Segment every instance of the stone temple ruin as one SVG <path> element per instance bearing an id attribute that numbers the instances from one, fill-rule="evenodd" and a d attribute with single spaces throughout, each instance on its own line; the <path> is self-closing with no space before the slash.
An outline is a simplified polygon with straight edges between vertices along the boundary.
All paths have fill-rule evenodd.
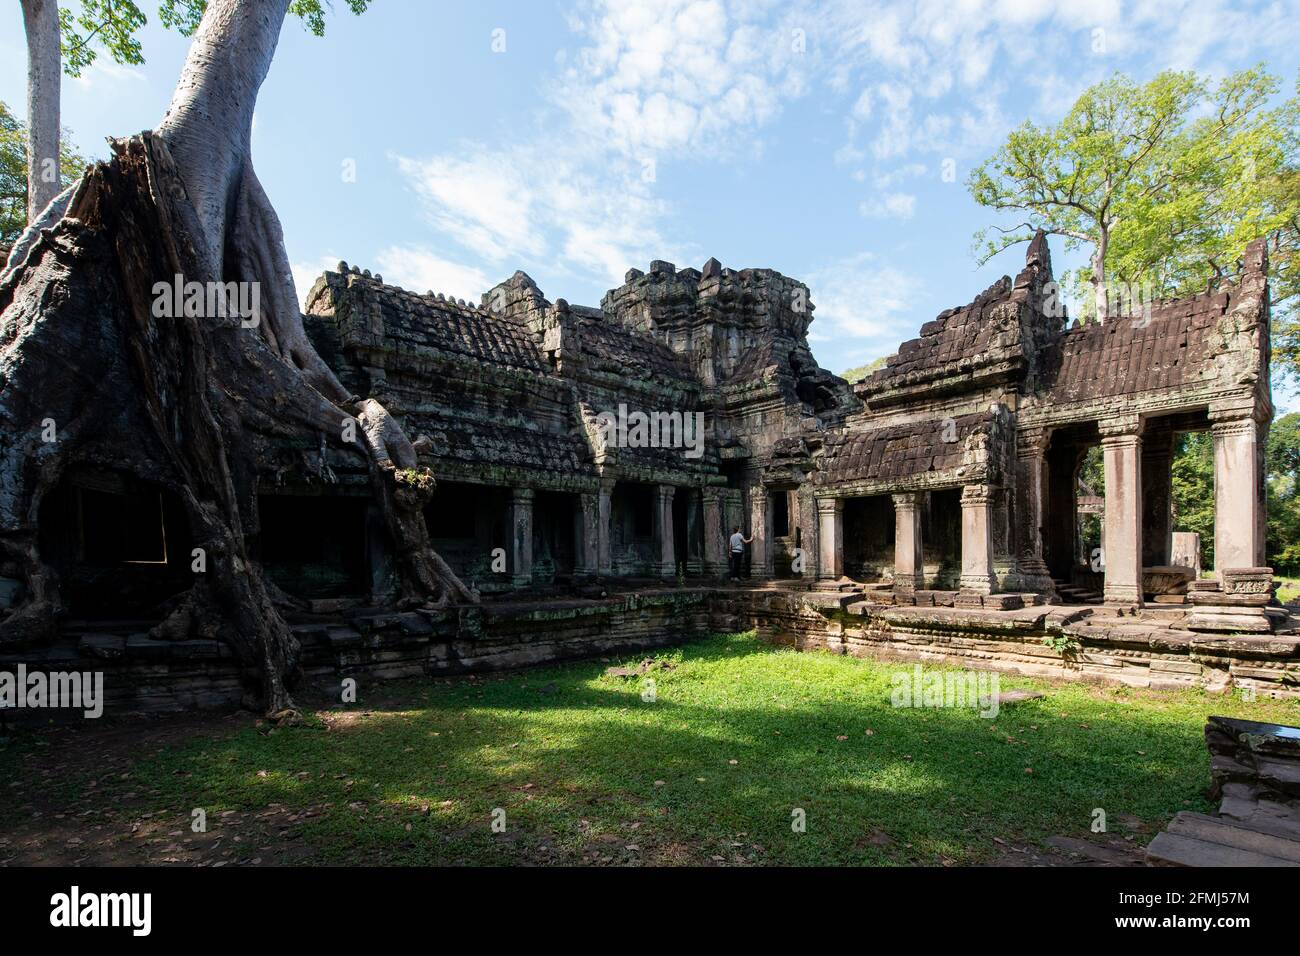
<path id="1" fill-rule="evenodd" d="M 257 467 L 260 525 L 254 550 L 273 582 L 302 603 L 290 620 L 302 642 L 309 679 L 362 671 L 381 676 L 456 672 L 639 649 L 725 629 L 757 628 L 763 638 L 804 647 L 1153 686 L 1249 687 L 1280 696 L 1300 694 L 1300 624 L 1276 602 L 1264 556 L 1264 439 L 1270 418 L 1267 263 L 1262 242 L 1249 247 L 1240 276 L 1193 298 L 1159 303 L 1147 314 L 1070 327 L 1055 307 L 1049 247 L 1041 234 L 1029 245 L 1024 270 L 927 323 L 874 373 L 854 386 L 818 367 L 806 343 L 813 307 L 808 287 L 769 269 L 727 269 L 711 258 L 700 271 L 658 261 L 606 294 L 598 309 L 550 299 L 521 271 L 485 294 L 479 304 L 403 290 L 344 263 L 320 278 L 307 296 L 306 327 L 318 351 L 356 395 L 376 397 L 399 418 L 438 485 L 424 516 L 434 548 L 483 601 L 440 609 L 393 610 L 393 555 L 364 470 L 340 456 L 327 483 L 295 467 L 293 448 Z M 59 646 L 39 649 L 47 666 L 91 657 L 109 673 L 109 696 L 139 708 L 193 706 L 239 699 L 230 653 L 213 641 L 164 639 L 148 609 L 186 585 L 188 555 L 182 511 L 159 490 L 89 466 L 71 469 L 42 521 L 43 549 L 60 572 L 70 607 Z M 1175 435 L 1201 429 L 1215 436 L 1215 576 L 1204 578 L 1174 556 L 1170 468 Z M 742 582 L 727 583 L 727 535 L 737 525 L 751 538 Z M 1103 448 L 1106 487 L 1082 496 L 1078 473 L 1087 450 Z M 1080 554 L 1080 508 L 1104 511 L 1100 554 Z M 34 651 L 16 649 L 0 661 L 30 660 Z"/>

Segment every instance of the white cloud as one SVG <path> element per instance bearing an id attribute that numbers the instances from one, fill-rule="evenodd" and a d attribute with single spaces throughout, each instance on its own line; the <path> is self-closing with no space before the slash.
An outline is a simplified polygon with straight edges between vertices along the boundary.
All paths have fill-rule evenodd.
<path id="1" fill-rule="evenodd" d="M 459 250 L 432 243 L 441 253 L 471 263 L 468 273 L 489 274 L 521 268 L 620 282 L 626 268 L 657 258 L 690 261 L 698 249 L 669 242 L 671 209 L 660 197 L 655 175 L 677 162 L 745 161 L 763 153 L 765 137 L 798 108 L 844 122 L 841 142 L 809 139 L 811 148 L 823 148 L 846 178 L 869 185 L 869 196 L 857 207 L 863 216 L 903 221 L 913 217 L 925 177 L 949 159 L 964 170 L 990 152 L 1028 107 L 1050 120 L 1086 85 L 1125 67 L 1140 77 L 1167 65 L 1206 65 L 1300 40 L 1300 27 L 1277 0 L 1244 1 L 1241 10 L 1222 0 L 875 0 L 580 0 L 568 19 L 576 42 L 555 55 L 557 76 L 543 90 L 551 107 L 533 129 L 516 129 L 512 146 L 491 149 L 471 142 L 431 157 L 395 157 L 438 236 L 453 239 Z M 875 288 L 871 298 L 881 307 L 865 318 L 835 304 L 853 299 L 843 279 L 827 275 L 822 317 L 856 334 L 903 306 L 888 289 Z M 426 250 L 408 248 L 404 263 L 414 273 L 465 277 L 467 269 Z M 1102 30 L 1103 50 L 1092 52 L 1094 30 Z M 742 181 L 744 167 L 718 183 Z"/>
<path id="2" fill-rule="evenodd" d="M 535 193 L 527 175 L 508 155 L 473 147 L 467 152 L 421 160 L 394 156 L 400 170 L 424 204 L 434 226 L 485 258 L 499 261 L 511 255 L 540 255 L 545 245 L 532 220 Z"/>
<path id="3" fill-rule="evenodd" d="M 766 2 L 725 2 L 721 0 L 589 0 L 571 20 L 571 27 L 589 42 L 571 60 L 554 92 L 554 101 L 569 114 L 578 130 L 597 145 L 630 156 L 687 151 L 726 154 L 735 149 L 735 136 L 760 130 L 778 114 L 785 100 L 801 96 L 806 89 L 805 62 L 790 18 L 767 19 L 773 5 Z"/>
<path id="4" fill-rule="evenodd" d="M 868 218 L 894 218 L 904 220 L 910 219 L 914 215 L 916 196 L 900 192 L 893 192 L 861 202 L 858 207 L 861 215 Z"/>
<path id="5" fill-rule="evenodd" d="M 668 206 L 653 196 L 654 164 L 643 165 L 621 157 L 595 155 L 580 145 L 546 144 L 494 150 L 468 144 L 459 153 L 418 160 L 396 156 L 398 167 L 422 200 L 431 225 L 476 256 L 511 269 L 537 266 L 579 273 L 618 285 L 629 266 L 671 253 L 658 228 Z"/>
<path id="6" fill-rule="evenodd" d="M 375 258 L 377 271 L 383 275 L 385 282 L 419 293 L 430 291 L 444 294 L 476 303 L 482 294 L 495 284 L 482 270 L 447 260 L 424 248 L 419 247 L 389 246 L 380 251 Z"/>
<path id="7" fill-rule="evenodd" d="M 1064 112 L 1083 88 L 1122 68 L 1142 77 L 1163 68 L 1194 69 L 1214 74 L 1276 54 L 1289 61 L 1300 42 L 1300 17 L 1276 0 L 1040 0 L 805 0 L 800 17 L 814 26 L 819 71 L 831 89 L 842 93 L 848 141 L 835 152 L 836 161 L 858 176 L 863 148 L 869 149 L 879 171 L 926 153 L 970 161 L 988 151 L 1010 126 L 1002 100 L 1006 94 L 1028 88 L 1043 119 L 1053 119 Z"/>
<path id="8" fill-rule="evenodd" d="M 921 322 L 916 317 L 916 300 L 921 284 L 910 274 L 879 261 L 874 254 L 867 252 L 835 262 L 813 272 L 807 279 L 815 309 L 815 326 L 818 339 L 835 337 L 867 340 L 862 346 L 875 354 L 886 354 L 896 349 L 899 343 L 915 335 Z"/>
<path id="9" fill-rule="evenodd" d="M 316 280 L 326 271 L 334 271 L 341 257 L 331 254 L 325 254 L 312 261 L 291 261 L 290 267 L 300 308 L 305 308 L 307 296 Z"/>

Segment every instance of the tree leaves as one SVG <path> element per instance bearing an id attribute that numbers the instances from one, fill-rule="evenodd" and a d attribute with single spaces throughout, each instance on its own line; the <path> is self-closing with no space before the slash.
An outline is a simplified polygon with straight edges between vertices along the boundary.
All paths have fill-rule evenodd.
<path id="1" fill-rule="evenodd" d="M 17 239 L 26 225 L 27 183 L 27 134 L 25 124 L 11 113 L 4 103 L 0 101 L 0 249 L 7 248 Z M 65 130 L 61 138 L 61 170 L 62 188 L 72 183 L 82 172 L 87 162 L 71 145 L 69 134 Z M 0 265 L 4 255 L 0 254 Z"/>
<path id="2" fill-rule="evenodd" d="M 117 63 L 135 65 L 144 63 L 142 48 L 135 34 L 147 24 L 147 17 L 134 0 L 80 0 L 79 5 L 69 5 L 66 1 L 59 9 L 61 49 L 65 74 L 76 78 L 96 60 L 101 47 Z M 206 7 L 206 0 L 160 0 L 158 8 L 159 23 L 165 28 L 175 29 L 184 36 L 191 36 L 197 30 Z M 330 0 L 290 0 L 289 14 L 298 17 L 309 32 L 316 36 L 324 35 L 326 12 L 333 9 Z M 354 15 L 360 15 L 368 8 L 370 0 L 343 0 Z"/>
<path id="3" fill-rule="evenodd" d="M 1234 273 L 1247 243 L 1262 236 L 1269 239 L 1274 313 L 1274 357 L 1284 372 L 1300 376 L 1300 273 L 1295 260 L 1300 241 L 1300 170 L 1296 161 L 1300 136 L 1300 95 L 1277 104 L 1278 80 L 1259 67 L 1232 74 L 1215 86 L 1191 73 L 1164 71 L 1143 85 L 1119 74 L 1086 90 L 1059 124 L 1041 127 L 1029 121 L 1011 133 L 1001 149 L 972 172 L 967 186 L 978 203 L 1016 217 L 1009 226 L 994 224 L 974 237 L 980 263 L 1030 237 L 1037 228 L 1065 238 L 1066 249 L 1085 248 L 1093 255 L 1092 263 L 1062 278 L 1077 293 L 1101 280 L 1143 290 L 1145 298 L 1184 296 L 1205 290 L 1211 282 Z M 1084 318 L 1106 307 L 1106 298 L 1084 297 Z"/>

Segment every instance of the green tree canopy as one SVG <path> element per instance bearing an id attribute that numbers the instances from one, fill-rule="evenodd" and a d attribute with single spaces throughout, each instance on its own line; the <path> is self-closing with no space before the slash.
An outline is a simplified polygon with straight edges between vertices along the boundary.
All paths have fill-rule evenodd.
<path id="1" fill-rule="evenodd" d="M 855 367 L 843 371 L 838 375 L 850 383 L 855 383 L 862 380 L 875 371 L 885 365 L 886 357 L 881 356 L 863 365 Z"/>
<path id="2" fill-rule="evenodd" d="M 61 49 L 65 73 L 74 78 L 95 61 L 101 47 L 116 63 L 138 65 L 144 62 L 142 49 L 137 37 L 138 32 L 147 22 L 147 17 L 134 0 L 79 0 L 74 4 L 64 3 L 59 9 Z M 177 29 L 182 35 L 189 36 L 196 30 L 206 7 L 206 0 L 159 0 L 159 21 L 164 27 Z M 324 35 L 326 11 L 331 8 L 330 0 L 292 0 L 289 9 L 290 15 L 298 17 L 309 32 L 317 36 Z M 345 0 L 346 5 L 355 15 L 364 12 L 371 0 Z"/>
<path id="3" fill-rule="evenodd" d="M 26 226 L 27 191 L 28 180 L 27 173 L 26 127 L 8 108 L 4 103 L 0 101 L 0 249 L 8 249 Z M 70 184 L 82 173 L 87 162 L 70 144 L 70 138 L 65 131 L 61 144 L 60 170 L 63 187 Z M 0 254 L 0 265 L 4 257 Z"/>
<path id="4" fill-rule="evenodd" d="M 1275 351 L 1284 372 L 1300 376 L 1297 318 L 1298 284 L 1295 251 L 1300 242 L 1300 95 L 1279 102 L 1280 82 L 1261 68 L 1238 72 L 1213 85 L 1191 73 L 1164 71 L 1142 85 L 1121 74 L 1087 89 L 1059 123 L 1043 127 L 1028 121 L 1012 132 L 1000 150 L 973 171 L 967 185 L 977 202 L 1020 219 L 1011 226 L 993 225 L 975 236 L 980 262 L 1042 230 L 1065 238 L 1066 249 L 1087 249 L 1089 264 L 1063 278 L 1085 296 L 1085 315 L 1105 315 L 1124 309 L 1116 290 L 1139 290 L 1142 298 L 1188 295 L 1235 271 L 1247 242 L 1267 237 L 1272 259 Z"/>

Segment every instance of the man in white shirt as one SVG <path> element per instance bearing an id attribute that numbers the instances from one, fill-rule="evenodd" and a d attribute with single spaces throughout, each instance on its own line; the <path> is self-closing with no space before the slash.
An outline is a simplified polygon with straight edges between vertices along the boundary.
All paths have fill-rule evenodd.
<path id="1" fill-rule="evenodd" d="M 729 563 L 731 580 L 739 580 L 744 554 L 744 546 L 752 541 L 752 536 L 748 538 L 744 537 L 739 526 L 735 526 L 729 540 Z"/>

